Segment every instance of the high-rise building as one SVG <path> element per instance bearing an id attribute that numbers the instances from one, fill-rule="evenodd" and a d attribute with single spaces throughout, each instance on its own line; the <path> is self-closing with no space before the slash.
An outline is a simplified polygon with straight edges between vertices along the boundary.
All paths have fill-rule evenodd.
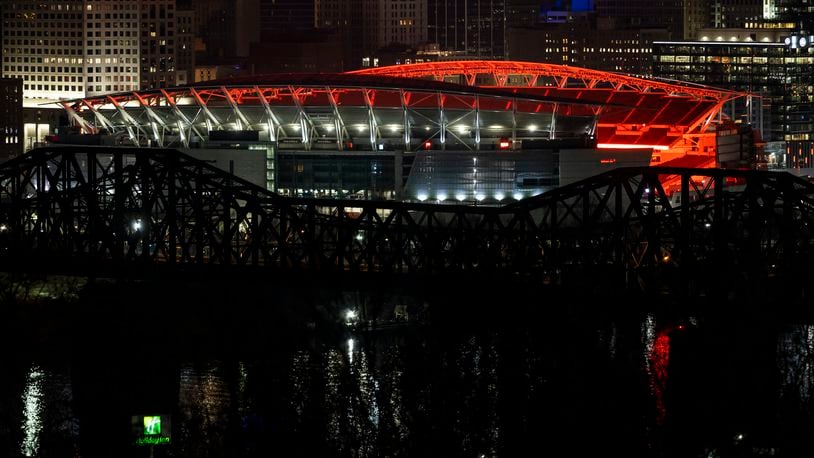
<path id="1" fill-rule="evenodd" d="M 492 59 L 503 59 L 506 55 L 506 31 L 507 17 L 506 0 L 427 0 L 429 17 L 428 22 L 429 33 L 428 38 L 431 42 L 437 43 L 442 51 L 448 52 L 458 57 L 466 57 Z"/>
<path id="2" fill-rule="evenodd" d="M 695 41 L 665 42 L 654 42 L 654 74 L 661 77 L 708 85 L 750 93 L 756 97 L 732 100 L 732 107 L 723 107 L 730 113 L 748 113 L 744 119 L 733 116 L 733 120 L 752 125 L 760 130 L 771 151 L 775 153 L 777 162 L 785 166 L 814 167 L 814 90 L 814 48 L 809 44 L 814 38 L 811 34 L 801 35 L 792 29 L 763 27 L 755 29 L 702 29 Z"/>
<path id="3" fill-rule="evenodd" d="M 288 32 L 303 32 L 311 30 L 315 27 L 315 0 L 260 0 L 261 36 L 272 36 L 282 34 Z"/>
<path id="4" fill-rule="evenodd" d="M 177 63 L 175 51 L 176 39 L 176 21 L 175 0 L 152 0 L 140 2 L 140 39 L 141 50 L 140 57 L 142 86 L 151 88 L 173 86 L 178 83 Z"/>
<path id="5" fill-rule="evenodd" d="M 684 0 L 684 39 L 692 39 L 697 36 L 699 31 L 706 28 L 768 28 L 772 29 L 794 27 L 799 28 L 810 28 L 812 24 L 811 19 L 814 12 L 814 4 L 809 0 Z"/>
<path id="6" fill-rule="evenodd" d="M 59 2 L 2 2 L 0 6 L 3 22 L 3 76 L 23 78 L 23 94 L 26 99 L 54 100 L 76 98 L 105 93 L 157 87 L 165 87 L 187 82 L 193 68 L 191 50 L 187 30 L 191 30 L 191 17 L 187 14 L 179 14 L 174 0 L 63 0 Z M 179 61 L 183 62 L 184 69 L 179 67 Z"/>
<path id="7" fill-rule="evenodd" d="M 683 36 L 684 31 L 683 18 L 683 8 L 681 0 L 595 0 L 595 8 L 598 16 L 615 20 L 615 28 L 621 29 L 626 28 L 642 29 L 651 28 L 663 28 L 669 31 L 673 39 L 677 39 Z"/>
<path id="8" fill-rule="evenodd" d="M 127 1 L 89 2 L 78 0 L 67 0 L 57 5 L 45 3 L 2 2 L 3 28 L 3 76 L 23 79 L 23 93 L 26 98 L 48 100 L 79 97 L 107 92 L 139 89 L 139 17 Z"/>
<path id="9" fill-rule="evenodd" d="M 710 10 L 711 2 L 708 0 L 685 0 L 683 6 L 683 39 L 693 39 L 701 29 L 710 27 Z M 680 37 L 672 37 L 677 40 Z"/>
<path id="10" fill-rule="evenodd" d="M 542 14 L 547 10 L 547 3 L 539 0 L 511 0 L 506 7 L 507 26 L 512 27 L 517 27 L 532 26 L 538 23 Z"/>
<path id="11" fill-rule="evenodd" d="M 177 66 L 177 76 L 176 80 L 178 85 L 194 82 L 195 66 L 194 41 L 194 12 L 190 9 L 185 10 L 176 10 L 177 22 L 175 47 Z"/>
<path id="12" fill-rule="evenodd" d="M 710 26 L 717 28 L 736 28 L 743 27 L 746 23 L 768 18 L 766 13 L 771 16 L 771 9 L 765 0 L 714 0 L 710 2 Z"/>
<path id="13" fill-rule="evenodd" d="M 774 13 L 777 19 L 794 23 L 796 28 L 811 31 L 814 29 L 814 2 L 811 0 L 774 0 Z"/>
<path id="14" fill-rule="evenodd" d="M 196 0 L 191 5 L 194 15 L 193 33 L 195 38 L 196 56 L 196 61 L 206 66 L 220 65 L 249 55 L 251 44 L 260 41 L 261 10 L 260 5 L 260 0 Z"/>
<path id="15" fill-rule="evenodd" d="M 411 46 L 417 46 L 427 41 L 427 0 L 377 0 L 371 4 L 372 15 L 368 27 L 373 33 L 373 45 L 377 49 L 396 43 Z"/>
<path id="16" fill-rule="evenodd" d="M 235 32 L 236 21 L 235 16 L 235 10 L 232 6 L 233 0 L 197 0 L 193 6 L 195 19 L 194 26 L 194 32 L 196 43 L 196 63 L 211 64 L 219 60 L 236 55 Z M 256 17 L 259 24 L 259 16 Z"/>
<path id="17" fill-rule="evenodd" d="M 627 73 L 638 75 L 650 75 L 652 67 L 652 41 L 665 40 L 669 37 L 669 32 L 663 28 L 644 29 L 628 28 L 617 30 L 608 30 L 608 26 L 614 26 L 613 22 L 597 18 L 595 13 L 587 12 L 568 12 L 563 16 L 555 13 L 547 14 L 546 21 L 531 27 L 510 27 L 507 33 L 508 40 L 508 56 L 510 60 L 530 61 L 582 67 L 600 70 Z"/>
<path id="18" fill-rule="evenodd" d="M 316 25 L 321 29 L 329 29 L 337 34 L 343 45 L 345 61 L 345 69 L 359 68 L 365 62 L 372 62 L 370 56 L 375 54 L 378 50 L 398 45 L 415 48 L 425 44 L 428 39 L 428 0 L 316 0 L 315 7 Z"/>
<path id="19" fill-rule="evenodd" d="M 16 78 L 0 78 L 0 162 L 10 159 L 19 155 L 23 152 L 23 109 L 22 105 L 23 85 L 22 79 Z"/>

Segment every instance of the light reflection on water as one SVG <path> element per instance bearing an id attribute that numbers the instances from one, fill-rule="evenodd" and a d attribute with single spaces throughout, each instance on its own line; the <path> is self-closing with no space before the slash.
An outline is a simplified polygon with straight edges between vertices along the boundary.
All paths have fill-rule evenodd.
<path id="1" fill-rule="evenodd" d="M 812 384 L 814 384 L 814 325 L 806 324 L 789 327 L 780 337 L 778 344 L 778 368 L 782 381 L 780 387 L 780 397 L 789 401 L 798 403 L 799 406 L 810 406 L 812 402 Z"/>
<path id="2" fill-rule="evenodd" d="M 663 424 L 667 412 L 664 397 L 667 383 L 670 348 L 670 327 L 658 327 L 656 318 L 653 313 L 648 313 L 642 324 L 642 340 L 644 344 L 643 360 L 649 379 L 650 390 L 655 402 L 656 412 L 655 421 L 657 425 Z"/>
<path id="3" fill-rule="evenodd" d="M 614 450 L 655 450 L 666 427 L 682 422 L 683 432 L 693 433 L 693 419 L 674 416 L 689 409 L 673 399 L 696 399 L 696 405 L 708 405 L 713 416 L 722 405 L 705 383 L 725 373 L 726 367 L 744 355 L 728 355 L 729 347 L 711 352 L 718 361 L 703 352 L 731 340 L 722 326 L 707 333 L 704 321 L 691 317 L 676 321 L 650 314 L 626 321 L 559 323 L 537 329 L 430 335 L 408 330 L 368 334 L 362 333 L 285 349 L 272 348 L 256 357 L 180 360 L 171 365 L 174 383 L 156 383 L 155 392 L 169 393 L 175 404 L 167 407 L 173 413 L 173 443 L 163 456 L 270 456 L 299 447 L 301 456 L 367 457 L 448 455 L 453 456 L 513 456 L 512 450 L 543 442 L 588 447 L 599 444 Z M 14 439 L 13 453 L 28 456 L 94 456 L 80 449 L 79 411 L 99 412 L 103 409 L 76 409 L 70 368 L 57 368 L 29 362 L 18 374 L 19 383 L 3 383 L 4 390 L 18 385 L 13 404 L 0 398 L 0 412 L 14 406 L 16 435 L 9 436 L 7 425 L 0 424 L 0 445 Z M 814 424 L 814 325 L 800 324 L 780 329 L 774 336 L 777 347 L 763 349 L 775 353 L 776 374 L 762 374 L 769 380 L 777 380 L 777 400 L 753 400 L 797 409 L 804 420 Z M 118 376 L 97 368 L 83 377 L 117 380 Z M 141 456 L 124 439 L 118 456 Z M 124 404 L 121 399 L 84 398 L 80 402 Z M 689 380 L 706 389 L 683 393 Z M 694 365 L 674 366 L 675 361 L 692 361 Z M 11 456 L 10 450 L 0 450 L 0 456 Z M 578 440 L 591 435 L 595 442 Z"/>
<path id="4" fill-rule="evenodd" d="M 30 372 L 28 374 L 24 394 L 24 411 L 23 416 L 24 420 L 23 429 L 25 436 L 23 440 L 21 452 L 24 456 L 36 456 L 39 450 L 39 437 L 43 427 L 41 418 L 43 407 L 42 403 L 43 393 L 43 382 L 44 372 L 37 365 L 32 365 Z"/>
<path id="5" fill-rule="evenodd" d="M 18 453 L 26 457 L 48 456 L 61 448 L 72 448 L 79 435 L 79 423 L 73 412 L 73 389 L 67 372 L 63 369 L 49 368 L 33 362 L 27 371 L 21 395 L 21 411 L 19 427 L 22 435 Z"/>
<path id="6" fill-rule="evenodd" d="M 200 457 L 219 456 L 220 446 L 228 432 L 226 419 L 230 417 L 232 405 L 232 397 L 225 377 L 222 361 L 214 361 L 199 365 L 185 362 L 179 369 L 179 384 L 178 407 L 181 414 L 180 425 L 181 449 L 185 456 L 196 456 Z"/>

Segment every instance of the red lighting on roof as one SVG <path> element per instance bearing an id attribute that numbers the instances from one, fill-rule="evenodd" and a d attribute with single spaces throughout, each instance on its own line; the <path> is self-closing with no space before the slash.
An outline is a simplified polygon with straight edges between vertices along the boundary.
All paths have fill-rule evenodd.
<path id="1" fill-rule="evenodd" d="M 584 80 L 612 82 L 614 86 L 637 90 L 661 90 L 670 93 L 690 94 L 700 97 L 710 97 L 718 100 L 730 98 L 735 92 L 696 84 L 680 83 L 670 83 L 614 73 L 571 66 L 517 61 L 503 61 L 474 60 L 470 61 L 454 61 L 432 62 L 378 67 L 348 72 L 344 75 L 371 75 L 394 76 L 409 78 L 422 78 L 430 76 L 443 80 L 444 75 L 465 75 L 468 85 L 474 85 L 476 75 L 485 74 L 501 76 L 524 74 L 552 76 L 558 78 L 572 78 Z M 529 81 L 528 86 L 534 84 Z"/>
<path id="2" fill-rule="evenodd" d="M 669 150 L 669 146 L 665 145 L 654 145 L 632 144 L 620 144 L 601 143 L 597 144 L 597 149 L 650 149 L 664 151 Z"/>
<path id="3" fill-rule="evenodd" d="M 710 121 L 726 102 L 746 94 L 689 83 L 668 82 L 563 65 L 510 61 L 470 60 L 435 62 L 379 67 L 338 74 L 296 74 L 262 75 L 155 90 L 119 93 L 61 102 L 64 107 L 79 115 L 78 127 L 89 133 L 98 132 L 93 112 L 119 109 L 124 106 L 168 111 L 177 104 L 195 108 L 234 109 L 235 105 L 264 106 L 273 112 L 300 105 L 305 112 L 334 108 L 337 117 L 356 116 L 350 111 L 358 108 L 417 110 L 432 118 L 439 116 L 431 111 L 452 110 L 468 112 L 488 111 L 501 113 L 516 112 L 525 115 L 549 114 L 559 117 L 595 118 L 595 129 L 585 134 L 586 146 L 615 150 L 650 150 L 654 153 L 651 164 L 675 165 L 673 161 L 704 156 L 703 167 L 714 166 L 715 142 L 706 136 Z M 499 150 L 521 149 L 524 132 L 515 144 L 511 138 L 489 138 L 488 144 Z M 406 141 L 414 148 L 432 150 L 435 140 L 426 138 L 416 145 L 408 134 Z M 345 145 L 349 151 L 360 146 L 348 141 Z"/>

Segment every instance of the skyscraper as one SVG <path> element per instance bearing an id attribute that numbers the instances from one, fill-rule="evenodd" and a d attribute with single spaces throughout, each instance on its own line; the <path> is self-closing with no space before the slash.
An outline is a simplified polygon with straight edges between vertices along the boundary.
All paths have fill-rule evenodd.
<path id="1" fill-rule="evenodd" d="M 427 42 L 428 18 L 427 0 L 316 0 L 315 9 L 316 23 L 319 28 L 334 30 L 345 44 L 346 68 L 358 68 L 363 58 L 369 56 L 382 48 L 396 44 L 415 48 Z"/>
<path id="2" fill-rule="evenodd" d="M 796 27 L 810 32 L 814 32 L 814 2 L 811 0 L 773 0 L 776 18 L 785 21 L 794 22 Z"/>
<path id="3" fill-rule="evenodd" d="M 632 28 L 636 29 L 653 28 L 663 28 L 669 31 L 673 39 L 677 39 L 683 36 L 683 11 L 682 0 L 594 0 L 597 16 L 611 18 L 616 22 L 616 28 Z"/>
<path id="4" fill-rule="evenodd" d="M 141 0 L 140 5 L 140 55 L 142 87 L 151 88 L 172 86 L 185 83 L 189 80 L 185 72 L 178 72 L 176 51 L 177 37 L 177 16 L 175 0 L 155 0 L 145 1 Z M 121 3 L 133 4 L 126 1 Z M 187 52 L 192 53 L 192 49 Z"/>
<path id="5" fill-rule="evenodd" d="M 438 44 L 443 51 L 447 51 L 459 56 L 503 59 L 506 54 L 506 0 L 427 0 L 429 17 L 428 19 L 429 40 Z"/>
<path id="6" fill-rule="evenodd" d="M 22 80 L 18 78 L 0 78 L 0 162 L 20 155 L 23 151 L 23 139 Z"/>
<path id="7" fill-rule="evenodd" d="M 260 0 L 261 35 L 266 36 L 270 36 L 282 34 L 288 32 L 303 32 L 311 30 L 315 27 L 315 4 L 314 0 Z"/>
<path id="8" fill-rule="evenodd" d="M 47 2 L 2 2 L 3 32 L 3 76 L 23 78 L 23 94 L 25 98 L 51 100 L 79 98 L 95 94 L 170 86 L 187 82 L 188 74 L 192 67 L 192 51 L 178 26 L 179 17 L 174 0 L 64 0 L 57 3 Z M 181 14 L 184 31 L 189 27 L 192 17 Z M 178 71 L 178 55 L 188 53 L 182 60 L 187 69 Z"/>
<path id="9" fill-rule="evenodd" d="M 23 93 L 26 98 L 49 99 L 76 98 L 91 94 L 138 89 L 140 84 L 139 61 L 139 10 L 132 8 L 129 1 L 87 2 L 80 0 L 67 0 L 59 4 L 3 2 L 3 76 L 23 78 Z"/>
<path id="10" fill-rule="evenodd" d="M 192 5 L 195 17 L 194 28 L 196 59 L 200 62 L 212 65 L 223 64 L 231 61 L 238 57 L 245 57 L 249 55 L 251 43 L 259 41 L 261 19 L 260 0 L 195 0 Z"/>
<path id="11" fill-rule="evenodd" d="M 715 0 L 710 2 L 711 6 L 711 11 L 710 26 L 717 28 L 730 28 L 743 27 L 747 22 L 760 20 L 764 18 L 764 3 L 769 3 L 762 0 Z"/>

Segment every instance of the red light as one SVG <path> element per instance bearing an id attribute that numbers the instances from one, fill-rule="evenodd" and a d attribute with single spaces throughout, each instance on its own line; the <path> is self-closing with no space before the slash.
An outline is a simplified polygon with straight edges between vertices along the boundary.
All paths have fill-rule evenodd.
<path id="1" fill-rule="evenodd" d="M 432 145 L 432 142 L 430 141 L 426 141 L 424 144 L 424 148 L 427 150 L 431 149 Z"/>
<path id="2" fill-rule="evenodd" d="M 600 163 L 603 164 L 613 164 L 617 161 L 616 160 L 615 158 L 612 158 L 608 159 L 600 159 Z"/>
<path id="3" fill-rule="evenodd" d="M 501 139 L 499 143 L 499 148 L 502 149 L 508 149 L 510 146 L 510 142 L 507 140 Z"/>

